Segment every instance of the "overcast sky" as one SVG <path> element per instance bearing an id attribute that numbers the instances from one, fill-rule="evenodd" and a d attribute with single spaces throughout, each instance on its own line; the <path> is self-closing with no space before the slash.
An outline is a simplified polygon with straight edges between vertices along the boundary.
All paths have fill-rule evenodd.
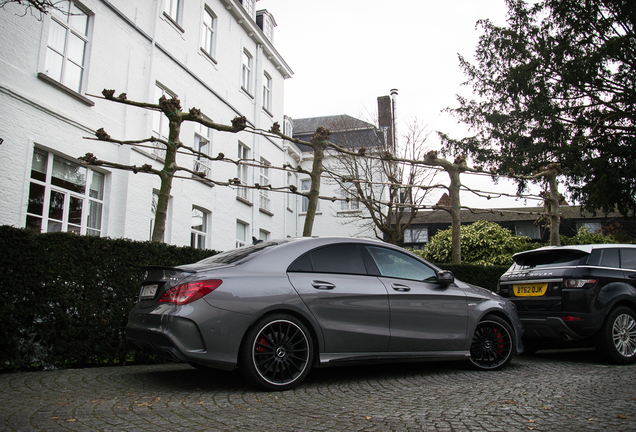
<path id="1" fill-rule="evenodd" d="M 481 30 L 475 27 L 478 19 L 489 19 L 499 25 L 504 25 L 507 10 L 504 0 L 449 0 L 444 2 L 427 0 L 323 0 L 310 2 L 302 0 L 259 0 L 256 9 L 267 9 L 277 21 L 273 43 L 295 74 L 285 82 L 285 113 L 292 118 L 298 118 L 345 114 L 373 122 L 377 115 L 377 96 L 388 95 L 393 88 L 398 90 L 397 106 L 398 124 L 418 119 L 433 132 L 440 130 L 460 139 L 469 132 L 447 113 L 440 112 L 447 107 L 457 107 L 456 94 L 471 95 L 470 88 L 460 86 L 466 79 L 459 67 L 458 54 L 472 60 Z M 462 193 L 462 204 L 477 207 L 522 206 L 524 201 L 501 200 L 484 202 Z M 481 187 L 491 190 L 502 190 L 502 185 L 494 186 L 488 180 Z M 433 148 L 438 146 L 437 133 L 432 133 L 429 139 Z M 472 176 L 463 183 L 476 181 Z"/>

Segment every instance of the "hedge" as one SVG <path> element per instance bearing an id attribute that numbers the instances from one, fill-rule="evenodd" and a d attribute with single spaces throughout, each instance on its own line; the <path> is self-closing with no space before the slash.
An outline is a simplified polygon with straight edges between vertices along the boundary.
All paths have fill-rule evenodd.
<path id="1" fill-rule="evenodd" d="M 11 370 L 33 368 L 52 368 L 106 364 L 123 364 L 127 362 L 148 360 L 131 350 L 125 343 L 125 329 L 128 315 L 138 296 L 143 268 L 147 265 L 178 265 L 198 261 L 217 252 L 155 243 L 60 233 L 37 234 L 28 230 L 0 225 L 0 298 L 0 370 Z"/>
<path id="2" fill-rule="evenodd" d="M 496 291 L 499 278 L 504 274 L 509 267 L 507 266 L 491 266 L 469 265 L 435 264 L 442 269 L 452 271 L 455 277 L 461 281 L 480 286 L 496 293 Z"/>

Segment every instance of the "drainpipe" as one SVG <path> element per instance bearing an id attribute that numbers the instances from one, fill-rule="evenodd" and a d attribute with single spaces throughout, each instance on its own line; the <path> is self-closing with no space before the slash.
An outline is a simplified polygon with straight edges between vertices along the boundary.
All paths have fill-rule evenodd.
<path id="1" fill-rule="evenodd" d="M 397 119 L 396 110 L 396 101 L 398 93 L 398 89 L 390 89 L 391 103 L 391 113 L 392 117 L 391 121 L 392 133 L 392 152 L 395 154 L 397 146 L 397 138 L 396 117 Z"/>

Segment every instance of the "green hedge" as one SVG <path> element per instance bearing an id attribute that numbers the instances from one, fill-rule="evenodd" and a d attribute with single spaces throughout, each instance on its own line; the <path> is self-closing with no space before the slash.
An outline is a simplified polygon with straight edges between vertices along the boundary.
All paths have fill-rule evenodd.
<path id="1" fill-rule="evenodd" d="M 469 265 L 435 264 L 442 269 L 452 271 L 455 277 L 460 280 L 469 283 L 480 286 L 494 292 L 496 291 L 498 281 L 500 277 L 508 268 L 508 266 L 491 266 Z"/>
<path id="2" fill-rule="evenodd" d="M 148 360 L 133 352 L 125 343 L 125 329 L 128 315 L 138 297 L 143 267 L 147 265 L 178 265 L 198 261 L 217 252 L 155 243 L 75 235 L 68 233 L 36 234 L 27 230 L 0 225 L 0 343 L 0 369 L 12 370 L 36 367 L 52 368 L 101 364 L 121 364 L 131 361 Z"/>

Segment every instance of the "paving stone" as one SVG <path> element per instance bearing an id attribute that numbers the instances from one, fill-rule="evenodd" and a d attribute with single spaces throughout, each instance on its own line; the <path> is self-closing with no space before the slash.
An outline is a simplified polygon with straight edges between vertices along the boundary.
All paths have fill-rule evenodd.
<path id="1" fill-rule="evenodd" d="M 89 369 L 0 374 L 0 431 L 136 431 L 277 430 L 282 432 L 361 431 L 524 431 L 591 431 L 602 430 L 625 431 L 636 430 L 636 366 L 614 366 L 603 363 L 592 350 L 542 352 L 516 358 L 506 369 L 496 372 L 479 372 L 471 370 L 461 363 L 424 363 L 360 366 L 313 370 L 304 384 L 288 392 L 257 392 L 246 385 L 237 372 L 201 371 L 184 364 L 95 368 Z"/>

